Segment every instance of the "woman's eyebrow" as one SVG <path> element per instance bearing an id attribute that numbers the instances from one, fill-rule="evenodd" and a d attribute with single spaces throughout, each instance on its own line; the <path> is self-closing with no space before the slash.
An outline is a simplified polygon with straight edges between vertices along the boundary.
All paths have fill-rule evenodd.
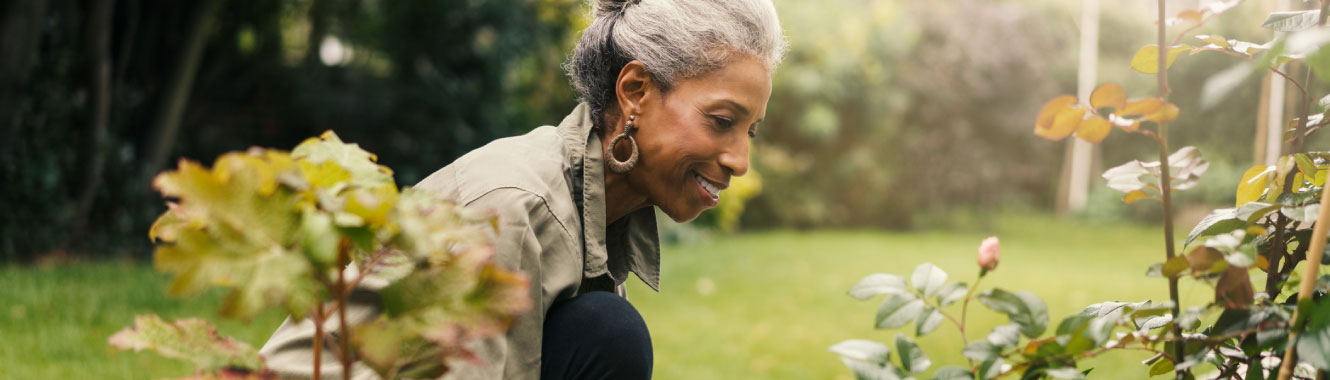
<path id="1" fill-rule="evenodd" d="M 744 117 L 748 116 L 751 112 L 747 108 L 735 101 L 728 99 L 722 99 L 721 101 L 730 105 Z"/>

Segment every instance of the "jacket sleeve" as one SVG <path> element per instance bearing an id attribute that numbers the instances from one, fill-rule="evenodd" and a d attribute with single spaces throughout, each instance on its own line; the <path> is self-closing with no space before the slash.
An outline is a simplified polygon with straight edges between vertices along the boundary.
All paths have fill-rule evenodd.
<path id="1" fill-rule="evenodd" d="M 457 360 L 449 363 L 451 370 L 443 379 L 539 379 L 543 316 L 558 294 L 549 294 L 543 285 L 542 258 L 553 261 L 548 264 L 562 266 L 575 265 L 577 269 L 558 272 L 569 272 L 557 277 L 569 277 L 575 273 L 580 281 L 580 261 L 568 262 L 572 254 L 567 232 L 548 209 L 543 199 L 523 190 L 505 188 L 491 191 L 466 204 L 471 207 L 495 212 L 499 219 L 499 233 L 493 237 L 496 262 L 505 269 L 521 271 L 528 276 L 533 309 L 517 318 L 506 335 L 474 342 L 468 346 L 482 362 L 474 363 Z M 307 378 L 311 377 L 313 324 L 308 318 L 298 323 L 288 318 L 277 330 L 260 351 L 269 368 L 284 378 Z M 388 283 L 367 277 L 353 293 L 348 314 L 348 324 L 360 324 L 371 320 L 380 313 L 377 291 Z M 335 340 L 325 339 L 322 378 L 340 378 L 340 364 L 329 350 Z M 358 380 L 378 379 L 377 375 L 363 364 L 357 363 L 353 366 L 353 377 Z M 577 282 L 570 286 L 554 286 L 556 292 L 572 292 Z M 335 331 L 338 324 L 334 320 L 325 325 L 325 331 Z M 548 249 L 540 242 L 550 242 Z"/>

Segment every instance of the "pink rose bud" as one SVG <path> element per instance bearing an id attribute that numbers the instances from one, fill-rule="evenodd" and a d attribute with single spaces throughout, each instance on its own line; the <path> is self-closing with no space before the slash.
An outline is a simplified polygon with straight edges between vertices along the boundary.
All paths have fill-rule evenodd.
<path id="1" fill-rule="evenodd" d="M 985 273 L 996 268 L 999 262 L 1000 255 L 999 246 L 999 239 L 994 236 L 986 238 L 982 241 L 978 249 L 977 262 L 982 269 L 981 273 Z"/>

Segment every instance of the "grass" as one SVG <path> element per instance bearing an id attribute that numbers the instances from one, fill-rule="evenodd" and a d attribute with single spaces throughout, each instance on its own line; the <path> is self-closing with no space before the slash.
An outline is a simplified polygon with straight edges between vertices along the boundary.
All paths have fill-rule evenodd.
<path id="1" fill-rule="evenodd" d="M 1167 300 L 1166 281 L 1142 276 L 1148 265 L 1162 260 L 1160 232 L 1156 228 L 1121 225 L 1089 225 L 1039 217 L 999 218 L 989 230 L 888 233 L 872 231 L 807 232 L 777 231 L 717 237 L 696 244 L 664 247 L 661 293 L 655 293 L 634 279 L 630 286 L 630 299 L 638 306 L 652 331 L 657 379 L 851 379 L 851 374 L 826 347 L 845 339 L 858 338 L 891 342 L 896 333 L 912 334 L 912 328 L 888 331 L 872 329 L 876 301 L 857 301 L 844 294 L 860 277 L 877 272 L 907 275 L 920 263 L 932 262 L 948 272 L 952 280 L 972 283 L 977 273 L 975 250 L 981 238 L 997 234 L 1002 240 L 1002 265 L 983 280 L 982 286 L 1034 291 L 1044 298 L 1050 309 L 1051 324 L 1091 303 L 1108 300 Z M 163 293 L 168 279 L 143 263 L 95 262 L 48 268 L 0 266 L 0 342 L 0 379 L 73 378 L 140 379 L 189 375 L 188 366 L 147 354 L 112 352 L 104 342 L 111 333 L 130 324 L 135 314 L 158 313 L 167 318 L 204 317 L 218 323 L 221 333 L 259 346 L 282 320 L 276 311 L 265 313 L 248 324 L 220 319 L 214 311 L 222 293 L 216 291 L 194 299 L 170 298 Z M 955 327 L 945 322 L 937 331 L 918 341 L 937 367 L 966 362 L 959 354 L 961 343 Z M 1146 353 L 1124 352 L 1104 355 L 1087 364 L 1096 368 L 1091 378 L 1145 378 L 1146 368 L 1138 364 Z M 970 311 L 968 337 L 978 339 L 1005 319 L 974 302 Z M 1211 297 L 1209 288 L 1184 279 L 1184 304 L 1201 304 Z M 959 304 L 943 310 L 959 315 Z"/>

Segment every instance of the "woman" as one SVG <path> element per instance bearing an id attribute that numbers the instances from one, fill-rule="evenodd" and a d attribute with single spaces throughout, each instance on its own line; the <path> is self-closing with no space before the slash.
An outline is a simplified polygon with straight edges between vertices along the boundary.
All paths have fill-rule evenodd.
<path id="1" fill-rule="evenodd" d="M 638 312 L 625 300 L 624 284 L 630 271 L 657 290 L 660 260 L 654 208 L 682 223 L 715 206 L 731 178 L 747 173 L 749 143 L 763 117 L 771 90 L 771 75 L 786 46 L 771 0 L 593 0 L 595 21 L 584 31 L 566 68 L 583 102 L 556 127 L 542 126 L 525 135 L 497 140 L 462 157 L 416 185 L 471 207 L 494 210 L 501 224 L 494 239 L 498 264 L 529 274 L 535 308 L 517 319 L 506 336 L 475 343 L 473 348 L 484 364 L 454 363 L 448 378 L 471 379 L 650 379 L 652 355 L 649 333 Z M 271 368 L 283 374 L 308 376 L 313 326 L 286 321 L 261 350 Z M 373 297 L 360 297 L 349 311 L 353 320 L 364 321 L 377 314 Z M 340 375 L 335 360 L 325 360 L 324 375 Z M 374 376 L 357 365 L 356 378 Z M 370 290 L 383 284 L 363 280 Z"/>

